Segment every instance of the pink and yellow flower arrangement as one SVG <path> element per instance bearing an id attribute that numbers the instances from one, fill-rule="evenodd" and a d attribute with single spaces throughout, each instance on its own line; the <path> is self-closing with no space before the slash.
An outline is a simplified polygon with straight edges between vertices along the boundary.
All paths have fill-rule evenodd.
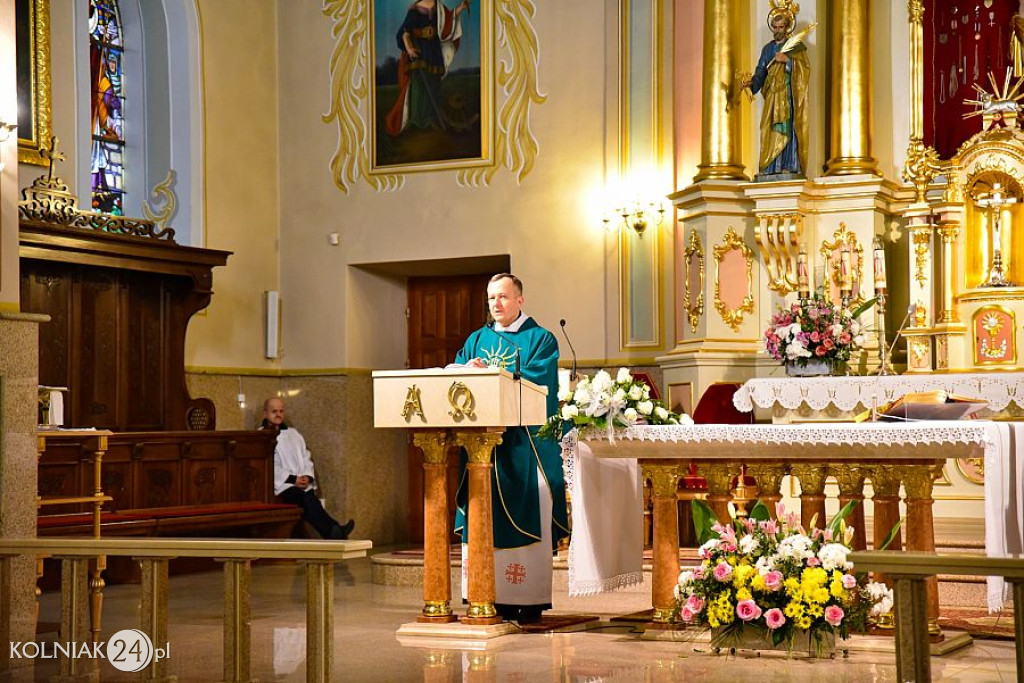
<path id="1" fill-rule="evenodd" d="M 864 340 L 862 327 L 856 317 L 873 304 L 873 299 L 851 313 L 815 294 L 816 296 L 781 308 L 773 315 L 769 326 L 765 331 L 765 345 L 767 353 L 778 361 L 803 365 L 809 360 L 818 359 L 834 362 L 848 362 L 852 354 L 863 346 Z"/>
<path id="2" fill-rule="evenodd" d="M 799 524 L 795 513 L 787 513 L 779 503 L 776 519 L 738 519 L 735 526 L 714 524 L 710 539 L 698 549 L 699 565 L 681 572 L 676 589 L 678 619 L 683 623 L 712 629 L 712 647 L 726 647 L 752 631 L 754 639 L 792 649 L 795 636 L 807 632 L 812 645 L 823 651 L 836 635 L 846 639 L 851 631 L 862 630 L 869 614 L 883 614 L 892 610 L 892 592 L 883 585 L 870 583 L 853 573 L 853 566 L 847 559 L 855 529 L 844 525 L 849 505 L 824 529 L 813 528 L 809 533 Z"/>

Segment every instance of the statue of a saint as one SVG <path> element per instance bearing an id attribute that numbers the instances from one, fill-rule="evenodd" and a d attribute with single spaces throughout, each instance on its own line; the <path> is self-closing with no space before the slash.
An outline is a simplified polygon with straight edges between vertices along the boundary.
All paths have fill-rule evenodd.
<path id="1" fill-rule="evenodd" d="M 810 66 L 806 45 L 800 40 L 809 31 L 805 30 L 793 37 L 798 5 L 791 2 L 774 2 L 767 19 L 774 38 L 763 47 L 756 69 L 752 76 L 741 83 L 742 88 L 749 87 L 753 94 L 761 92 L 765 101 L 760 123 L 761 141 L 757 180 L 776 180 L 804 177 L 807 166 L 808 117 L 807 106 Z"/>

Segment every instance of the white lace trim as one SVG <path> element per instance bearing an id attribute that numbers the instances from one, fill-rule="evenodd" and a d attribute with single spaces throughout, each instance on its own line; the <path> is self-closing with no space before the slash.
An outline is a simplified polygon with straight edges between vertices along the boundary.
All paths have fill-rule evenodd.
<path id="1" fill-rule="evenodd" d="M 617 438 L 625 440 L 687 443 L 712 442 L 784 444 L 909 445 L 947 443 L 975 443 L 987 446 L 992 444 L 987 432 L 988 421 L 926 421 L 911 423 L 835 423 L 808 425 L 678 425 L 636 426 L 617 432 Z M 596 433 L 587 435 L 587 440 L 606 440 L 604 435 Z"/>
<path id="2" fill-rule="evenodd" d="M 575 565 L 572 560 L 572 544 L 570 544 L 569 579 L 569 588 L 568 593 L 569 597 L 587 596 L 626 588 L 643 583 L 643 572 L 633 572 L 614 576 L 609 578 L 592 580 L 583 580 L 578 578 L 574 569 Z"/>
<path id="3" fill-rule="evenodd" d="M 866 408 L 887 403 L 909 392 L 940 390 L 973 398 L 983 398 L 989 402 L 989 409 L 997 412 L 1006 408 L 1011 402 L 1024 409 L 1024 373 L 970 373 L 966 374 L 832 377 L 761 378 L 749 380 L 733 395 L 733 404 L 739 411 L 750 412 L 755 405 L 764 408 L 780 405 L 787 409 L 795 409 L 805 402 L 813 409 L 822 410 L 832 405 L 841 410 L 855 410 L 859 405 Z"/>

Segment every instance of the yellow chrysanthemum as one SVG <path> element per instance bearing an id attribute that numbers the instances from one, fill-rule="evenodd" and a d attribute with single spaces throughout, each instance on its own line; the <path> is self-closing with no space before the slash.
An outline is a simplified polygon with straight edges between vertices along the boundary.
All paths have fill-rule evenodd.
<path id="1" fill-rule="evenodd" d="M 834 580 L 830 582 L 829 591 L 832 596 L 839 600 L 844 600 L 846 597 L 846 590 L 843 586 L 841 581 Z"/>
<path id="2" fill-rule="evenodd" d="M 810 628 L 812 621 L 810 617 L 806 616 L 795 620 L 798 627 L 805 630 Z"/>
<path id="3" fill-rule="evenodd" d="M 808 567 L 803 570 L 801 577 L 801 583 L 807 586 L 815 587 L 824 585 L 828 579 L 828 575 L 826 571 L 819 567 Z"/>
<path id="4" fill-rule="evenodd" d="M 767 588 L 765 580 L 760 574 L 756 574 L 751 581 L 751 587 L 753 590 L 762 591 L 762 592 L 767 591 Z"/>
<path id="5" fill-rule="evenodd" d="M 752 599 L 752 595 L 749 589 L 745 588 L 738 589 L 736 595 L 737 601 L 749 600 Z"/>
<path id="6" fill-rule="evenodd" d="M 795 592 L 799 589 L 800 585 L 799 581 L 794 577 L 790 577 L 785 579 L 784 583 L 784 587 L 787 593 L 792 596 Z"/>
<path id="7" fill-rule="evenodd" d="M 804 607 L 802 603 L 798 601 L 791 601 L 783 610 L 785 615 L 791 618 L 795 619 L 804 614 Z"/>

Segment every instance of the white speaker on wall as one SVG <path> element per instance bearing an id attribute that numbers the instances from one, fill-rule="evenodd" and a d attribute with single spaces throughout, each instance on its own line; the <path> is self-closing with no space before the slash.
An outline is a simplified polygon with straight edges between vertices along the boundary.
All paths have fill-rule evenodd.
<path id="1" fill-rule="evenodd" d="M 265 355 L 266 359 L 275 359 L 279 357 L 280 351 L 280 331 L 281 299 L 279 291 L 264 291 L 265 315 Z"/>

